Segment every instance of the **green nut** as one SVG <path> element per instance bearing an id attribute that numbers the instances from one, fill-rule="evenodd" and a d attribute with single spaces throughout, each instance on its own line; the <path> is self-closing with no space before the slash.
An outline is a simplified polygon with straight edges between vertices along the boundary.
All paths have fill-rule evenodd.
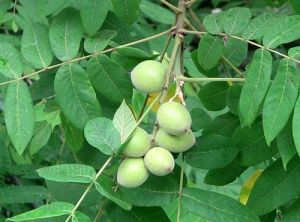
<path id="1" fill-rule="evenodd" d="M 151 145 L 151 141 L 149 136 L 147 132 L 143 129 L 139 127 L 135 130 L 135 131 L 131 139 L 127 145 L 126 146 L 123 152 L 126 156 L 131 157 L 141 157 L 145 155 L 148 150 L 149 150 Z"/>
<path id="2" fill-rule="evenodd" d="M 124 187 L 131 188 L 137 187 L 143 184 L 147 179 L 149 175 L 148 171 L 145 165 L 143 158 L 125 158 L 127 159 L 123 160 L 118 169 L 117 176 L 117 183 L 122 186 Z"/>
<path id="3" fill-rule="evenodd" d="M 192 122 L 191 117 L 188 111 L 184 106 L 177 102 L 167 102 L 163 104 L 162 104 L 158 110 L 157 115 L 157 120 L 161 128 L 162 128 L 167 132 L 174 135 L 180 135 L 185 133 L 190 129 L 191 123 Z"/>
<path id="4" fill-rule="evenodd" d="M 131 79 L 134 86 L 137 89 L 147 93 L 158 92 L 162 91 L 163 88 L 165 83 L 166 69 L 165 65 L 159 62 L 151 60 L 147 60 L 140 63 L 132 70 L 131 75 Z"/>
<path id="5" fill-rule="evenodd" d="M 169 174 L 174 168 L 175 162 L 173 157 L 171 153 L 167 150 L 161 147 L 152 147 L 146 154 L 144 158 L 145 164 L 147 169 L 153 174 L 159 176 L 163 176 Z"/>
<path id="6" fill-rule="evenodd" d="M 155 144 L 156 144 L 161 147 L 163 147 L 171 152 L 176 153 L 184 152 L 185 151 L 189 149 L 193 146 L 195 142 L 195 138 L 192 132 L 190 131 L 181 135 L 176 136 L 171 134 L 167 133 L 164 129 L 160 128 L 157 133 L 155 137 Z"/>

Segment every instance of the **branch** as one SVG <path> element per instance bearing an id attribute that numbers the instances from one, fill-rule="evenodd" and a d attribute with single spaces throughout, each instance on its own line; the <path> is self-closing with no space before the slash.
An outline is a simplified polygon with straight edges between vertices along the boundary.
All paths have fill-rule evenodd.
<path id="1" fill-rule="evenodd" d="M 201 78 L 190 78 L 182 76 L 178 78 L 180 79 L 179 80 L 186 82 L 198 83 L 199 82 L 224 82 L 228 81 L 243 82 L 247 80 L 244 78 L 205 78 L 207 77 Z"/>
<path id="2" fill-rule="evenodd" d="M 60 67 L 61 66 L 69 64 L 76 62 L 103 54 L 114 51 L 118 49 L 123 48 L 141 43 L 155 39 L 168 34 L 172 32 L 173 31 L 175 27 L 173 27 L 169 29 L 160 33 L 144 38 L 139 40 L 122 45 L 116 47 L 101 51 L 102 52 L 96 52 L 92 54 L 85 56 L 77 58 L 67 61 L 50 66 L 46 67 L 42 69 L 16 79 L 11 80 L 0 83 L 0 86 L 4 85 L 21 80 L 25 79 L 43 72 L 49 70 Z"/>
<path id="3" fill-rule="evenodd" d="M 182 13 L 182 11 L 178 8 L 173 5 L 165 0 L 160 0 L 160 2 L 164 4 L 176 13 Z"/>
<path id="4" fill-rule="evenodd" d="M 95 177 L 86 189 L 79 200 L 78 201 L 73 209 L 66 220 L 64 221 L 67 222 L 74 216 L 74 215 L 76 211 L 84 199 L 86 195 L 87 195 L 89 191 L 100 176 L 105 169 L 110 163 L 112 160 L 114 156 L 110 156 L 106 161 L 104 164 L 98 172 Z"/>
<path id="5" fill-rule="evenodd" d="M 225 37 L 229 37 L 240 40 L 240 41 L 247 42 L 247 43 L 255 46 L 259 48 L 264 49 L 280 56 L 291 60 L 299 64 L 300 64 L 300 60 L 294 58 L 282 53 L 259 44 L 255 42 L 250 40 L 244 39 L 241 37 L 233 35 L 231 35 L 224 33 L 219 33 L 218 35 Z M 208 34 L 208 32 L 197 31 L 193 31 L 184 29 L 181 29 L 180 31 L 187 34 L 195 34 L 197 35 Z"/>

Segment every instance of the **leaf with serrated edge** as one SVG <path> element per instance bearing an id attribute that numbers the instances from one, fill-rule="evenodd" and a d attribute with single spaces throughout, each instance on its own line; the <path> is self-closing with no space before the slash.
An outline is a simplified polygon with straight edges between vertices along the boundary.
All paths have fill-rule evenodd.
<path id="1" fill-rule="evenodd" d="M 61 165 L 57 165 L 41 168 L 37 170 L 38 175 L 48 180 L 59 182 L 70 182 L 85 183 L 89 183 L 95 178 L 96 174 L 96 173 L 93 167 L 85 165 L 79 164 L 59 164 Z"/>
<path id="2" fill-rule="evenodd" d="M 28 88 L 25 82 L 21 81 L 17 81 L 9 84 L 6 94 L 5 103 L 5 111 L 4 116 L 8 134 L 12 143 L 17 151 L 20 155 L 23 153 L 31 138 L 33 134 L 34 126 L 34 118 L 33 105 L 30 93 Z"/>
<path id="3" fill-rule="evenodd" d="M 115 126 L 118 130 L 120 134 L 121 139 L 121 143 L 123 143 L 128 138 L 135 128 L 136 126 L 136 121 L 133 114 L 131 110 L 126 103 L 124 99 L 120 106 L 117 110 L 114 116 L 113 121 L 113 122 Z"/>
<path id="4" fill-rule="evenodd" d="M 298 92 L 298 88 L 299 82 L 296 68 L 293 62 L 287 59 L 284 59 L 280 61 L 278 69 L 274 80 L 266 97 L 263 107 L 263 125 L 265 137 L 268 144 L 277 136 L 280 131 L 285 125 L 288 120 L 291 113 L 294 107 L 297 98 Z"/>
<path id="5" fill-rule="evenodd" d="M 263 101 L 268 89 L 272 71 L 272 57 L 270 53 L 266 50 L 259 49 L 255 53 L 246 78 L 246 81 L 242 89 L 239 105 L 242 126 L 250 126 L 254 121 L 259 112 L 260 106 Z"/>

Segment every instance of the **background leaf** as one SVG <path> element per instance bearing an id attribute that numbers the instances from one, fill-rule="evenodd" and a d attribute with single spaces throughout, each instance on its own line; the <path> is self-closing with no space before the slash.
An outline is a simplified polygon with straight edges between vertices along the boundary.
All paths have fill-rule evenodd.
<path id="1" fill-rule="evenodd" d="M 201 67 L 206 70 L 211 69 L 218 64 L 219 61 L 222 55 L 223 50 L 224 46 L 222 38 L 221 38 L 217 36 L 213 36 L 208 34 L 206 34 L 202 36 L 202 37 L 198 47 L 198 62 Z"/>
<path id="2" fill-rule="evenodd" d="M 137 18 L 139 10 L 139 5 L 141 1 L 142 0 L 111 0 L 114 12 L 119 19 L 124 21 L 128 24 L 132 24 Z"/>
<path id="3" fill-rule="evenodd" d="M 224 195 L 209 191 L 202 190 L 194 188 L 184 188 L 182 196 L 183 206 L 189 211 L 202 217 L 209 219 L 213 221 L 225 221 L 223 222 L 229 221 L 233 222 L 234 221 L 238 222 L 241 221 L 256 221 L 260 221 L 257 216 L 240 203 Z"/>
<path id="4" fill-rule="evenodd" d="M 108 12 L 108 8 L 107 5 L 100 0 L 83 0 L 81 1 L 80 2 L 80 14 L 83 26 L 85 30 L 89 35 L 93 35 L 97 33 L 98 29 L 100 28 L 104 21 Z"/>
<path id="5" fill-rule="evenodd" d="M 236 35 L 241 34 L 241 33 L 247 26 L 251 18 L 252 17 L 251 12 L 248 8 L 238 7 L 236 8 L 232 8 L 227 11 L 225 16 L 224 29 L 225 33 L 232 35 Z"/>

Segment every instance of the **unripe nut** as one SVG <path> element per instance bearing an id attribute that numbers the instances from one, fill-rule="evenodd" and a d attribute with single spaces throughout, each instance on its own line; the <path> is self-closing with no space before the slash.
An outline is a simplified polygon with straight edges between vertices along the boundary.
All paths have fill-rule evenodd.
<path id="1" fill-rule="evenodd" d="M 145 164 L 148 170 L 153 174 L 159 176 L 163 176 L 169 174 L 174 168 L 175 162 L 173 157 L 171 153 L 167 150 L 161 147 L 152 147 L 146 154 L 144 158 Z"/>
<path id="2" fill-rule="evenodd" d="M 166 69 L 166 68 L 162 63 L 155 61 L 151 60 L 147 60 L 140 63 L 132 70 L 131 75 L 131 79 L 134 86 L 137 89 L 147 93 L 158 92 L 162 91 L 163 88 L 165 83 Z"/>
<path id="3" fill-rule="evenodd" d="M 174 135 L 180 135 L 185 133 L 190 129 L 191 123 L 192 122 L 191 117 L 188 111 L 184 106 L 177 102 L 167 102 L 163 104 L 162 104 L 158 110 L 157 115 L 157 120 L 161 128 L 162 128 L 167 132 Z"/>
<path id="4" fill-rule="evenodd" d="M 123 160 L 118 169 L 117 176 L 117 183 L 122 186 L 124 187 L 131 188 L 137 187 L 143 184 L 147 179 L 149 175 L 149 173 L 145 165 L 143 158 L 127 158 Z"/>
<path id="5" fill-rule="evenodd" d="M 151 143 L 150 137 L 147 132 L 143 129 L 139 127 L 134 131 L 134 132 L 132 137 L 129 142 L 126 146 L 123 152 L 126 156 L 131 157 L 140 157 L 144 156 L 149 149 L 150 149 Z"/>
<path id="6" fill-rule="evenodd" d="M 156 136 L 155 137 L 155 144 L 156 144 L 161 147 L 163 147 L 171 152 L 176 153 L 178 153 L 186 151 L 191 148 L 194 144 L 195 142 L 195 138 L 193 134 L 193 132 L 189 131 L 188 132 L 181 135 L 176 136 L 168 133 L 163 129 L 161 127 L 157 132 Z"/>

